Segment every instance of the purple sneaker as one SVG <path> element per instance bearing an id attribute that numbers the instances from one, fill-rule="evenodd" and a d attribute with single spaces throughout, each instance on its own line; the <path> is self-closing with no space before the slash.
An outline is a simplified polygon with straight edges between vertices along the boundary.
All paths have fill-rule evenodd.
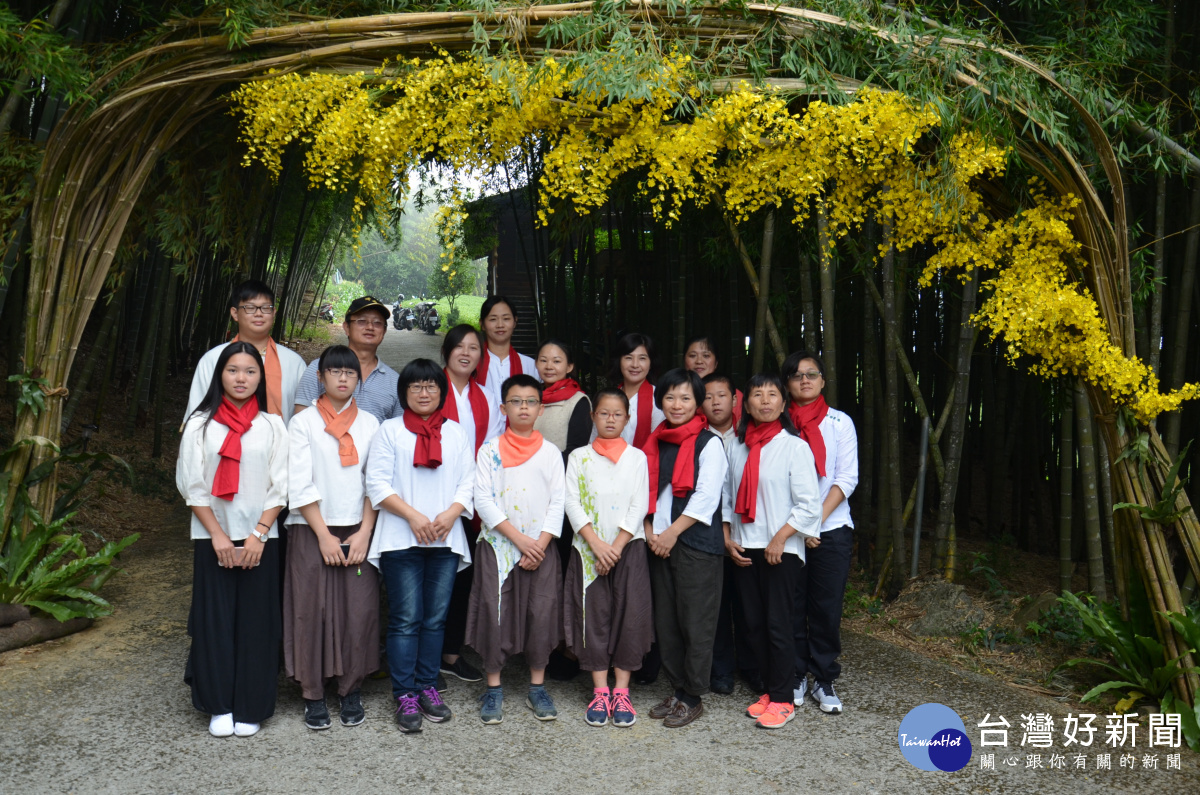
<path id="1" fill-rule="evenodd" d="M 427 719 L 435 723 L 447 721 L 452 717 L 451 709 L 444 703 L 435 687 L 428 687 L 421 692 L 418 698 L 418 707 L 421 714 Z"/>
<path id="2" fill-rule="evenodd" d="M 416 733 L 421 731 L 423 719 L 418 703 L 418 696 L 414 693 L 410 692 L 397 697 L 398 706 L 395 716 L 396 723 L 404 733 Z"/>

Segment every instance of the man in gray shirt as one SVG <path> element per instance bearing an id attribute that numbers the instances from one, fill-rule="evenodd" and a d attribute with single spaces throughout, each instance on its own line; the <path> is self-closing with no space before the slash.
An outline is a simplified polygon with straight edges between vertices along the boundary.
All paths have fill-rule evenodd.
<path id="1" fill-rule="evenodd" d="M 402 415 L 403 411 L 397 393 L 399 373 L 378 358 L 377 350 L 384 337 L 391 314 L 389 308 L 370 295 L 361 297 L 350 303 L 343 326 L 348 339 L 348 347 L 358 356 L 363 376 L 355 390 L 354 399 L 360 408 L 373 414 L 381 421 Z M 309 364 L 296 390 L 295 409 L 297 413 L 311 406 L 324 391 L 317 373 L 319 358 Z"/>

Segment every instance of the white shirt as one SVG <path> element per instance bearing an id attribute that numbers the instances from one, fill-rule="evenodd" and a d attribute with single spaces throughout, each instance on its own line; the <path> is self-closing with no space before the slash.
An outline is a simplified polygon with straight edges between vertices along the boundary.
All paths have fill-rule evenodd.
<path id="1" fill-rule="evenodd" d="M 570 454 L 566 468 L 565 512 L 577 534 L 586 525 L 591 524 L 596 535 L 611 545 L 623 529 L 634 537 L 644 539 L 643 521 L 648 511 L 649 494 L 647 461 L 644 452 L 628 444 L 616 463 L 599 453 L 590 444 L 575 450 Z"/>
<path id="2" fill-rule="evenodd" d="M 565 481 L 562 454 L 554 445 L 544 440 L 540 449 L 518 467 L 504 468 L 499 455 L 499 439 L 486 442 L 479 451 L 474 482 L 474 506 L 486 533 L 508 519 L 516 529 L 535 540 L 544 531 L 556 537 L 561 535 L 564 516 Z M 507 544 L 511 545 L 503 536 L 499 536 Z"/>
<path id="3" fill-rule="evenodd" d="M 481 386 L 492 397 L 494 405 L 498 407 L 502 404 L 501 389 L 504 381 L 512 375 L 509 356 L 500 357 L 486 348 L 482 354 L 488 357 L 488 366 L 486 384 Z M 535 361 L 530 357 L 518 352 L 517 354 L 521 363 L 522 372 L 540 382 L 541 378 L 537 370 Z"/>
<path id="4" fill-rule="evenodd" d="M 785 541 L 784 551 L 805 559 L 803 536 L 818 537 L 821 512 L 817 476 L 812 452 L 802 439 L 782 431 L 761 448 L 755 522 L 746 525 L 734 508 L 750 449 L 736 438 L 729 447 L 729 471 L 725 482 L 722 508 L 724 521 L 731 524 L 731 539 L 744 548 L 764 549 L 786 523 L 798 531 Z"/>
<path id="5" fill-rule="evenodd" d="M 723 446 L 715 441 L 710 441 L 702 450 L 699 457 L 699 470 L 696 474 L 695 488 L 682 514 L 694 518 L 697 522 L 707 525 L 712 521 L 722 495 L 722 491 L 728 470 L 728 463 Z M 665 531 L 671 524 L 671 514 L 673 502 L 673 490 L 669 477 L 666 484 L 659 493 L 652 526 L 656 534 Z"/>
<path id="6" fill-rule="evenodd" d="M 297 386 L 306 369 L 307 365 L 302 357 L 285 346 L 276 344 L 281 370 L 281 404 L 282 418 L 285 424 L 289 424 L 294 410 Z M 204 354 L 196 364 L 190 389 L 188 405 L 184 417 L 185 424 L 209 390 L 217 361 L 221 353 L 229 343 L 224 343 L 213 348 Z"/>
<path id="7" fill-rule="evenodd" d="M 307 410 L 296 415 L 288 428 L 289 513 L 284 525 L 307 523 L 299 508 L 315 502 L 326 526 L 351 526 L 362 521 L 365 492 L 363 472 L 371 440 L 379 429 L 380 422 L 369 412 L 359 410 L 349 430 L 359 457 L 358 465 L 342 466 L 339 454 L 337 438 L 325 431 L 325 423 L 314 402 L 314 410 Z M 349 400 L 341 411 L 347 410 L 353 403 Z"/>
<path id="8" fill-rule="evenodd" d="M 462 428 L 451 420 L 442 425 L 442 464 L 435 469 L 413 466 L 418 436 L 406 428 L 402 417 L 384 421 L 372 441 L 364 471 L 366 490 L 372 504 L 379 512 L 368 556 L 369 561 L 378 568 L 382 552 L 408 549 L 419 544 L 407 520 L 380 507 L 387 497 L 395 495 L 431 520 L 456 502 L 464 508 L 447 536 L 423 547 L 448 547 L 460 557 L 458 571 L 466 568 L 472 560 L 462 520 L 473 515 L 472 488 L 474 476 L 474 457 Z"/>
<path id="9" fill-rule="evenodd" d="M 855 426 L 850 418 L 843 412 L 830 408 L 826 416 L 819 425 L 826 449 L 826 475 L 819 478 L 822 504 L 835 484 L 840 488 L 845 497 L 821 526 L 821 533 L 842 527 L 854 527 L 849 504 L 849 498 L 856 488 L 859 478 L 858 450 Z"/>
<path id="10" fill-rule="evenodd" d="M 186 421 L 180 445 L 176 476 L 177 488 L 188 506 L 207 506 L 211 508 L 220 527 L 232 541 L 244 540 L 256 529 L 263 512 L 269 508 L 286 506 L 288 487 L 288 433 L 281 418 L 261 411 L 241 438 L 242 454 L 240 462 L 238 491 L 230 501 L 212 495 L 213 482 L 220 459 L 219 452 L 229 431 L 228 427 L 214 420 L 205 425 L 206 416 L 198 416 Z M 210 540 L 211 536 L 193 512 L 190 533 L 191 540 Z M 277 523 L 273 522 L 268 534 L 272 538 L 278 538 Z"/>
<path id="11" fill-rule="evenodd" d="M 455 400 L 459 418 L 458 422 L 467 437 L 469 448 L 473 453 L 476 449 L 476 429 L 473 410 L 469 398 L 470 386 L 469 382 L 461 393 L 454 387 L 454 383 L 447 378 L 450 394 L 447 398 Z M 505 431 L 505 418 L 498 408 L 498 404 L 492 394 L 487 387 L 481 387 L 488 406 L 488 425 L 483 442 L 489 441 Z"/>

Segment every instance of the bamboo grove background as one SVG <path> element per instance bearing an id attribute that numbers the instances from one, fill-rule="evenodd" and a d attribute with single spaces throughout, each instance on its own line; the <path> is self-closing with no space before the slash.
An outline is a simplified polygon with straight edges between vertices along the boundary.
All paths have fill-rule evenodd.
<path id="1" fill-rule="evenodd" d="M 1087 572 L 1090 591 L 1103 598 L 1124 587 L 1113 579 L 1124 557 L 1114 531 L 1111 459 L 1085 391 L 1075 381 L 1036 379 L 966 321 L 979 303 L 976 284 L 937 280 L 921 291 L 915 285 L 929 251 L 914 250 L 869 266 L 884 231 L 873 225 L 822 257 L 820 216 L 797 228 L 781 210 L 732 228 L 716 208 L 690 214 L 669 230 L 659 226 L 631 186 L 618 187 L 601 213 L 559 218 L 545 231 L 498 205 L 492 221 L 518 225 L 536 275 L 538 336 L 563 338 L 580 352 L 586 388 L 603 383 L 610 344 L 621 331 L 640 330 L 656 339 L 660 370 L 681 363 L 684 340 L 701 332 L 718 337 L 722 367 L 738 382 L 777 355 L 757 322 L 756 274 L 767 274 L 771 314 L 783 349 L 820 349 L 827 360 L 830 403 L 852 415 L 858 425 L 862 478 L 854 499 L 859 562 L 876 575 L 890 559 L 889 589 L 898 590 L 909 568 L 915 463 L 922 417 L 931 418 L 935 454 L 924 497 L 933 557 L 923 566 L 953 574 L 956 536 L 998 541 L 1016 559 L 1026 552 L 1060 557 L 1062 589 L 1076 568 Z M 60 421 L 64 439 L 74 438 L 112 400 L 125 405 L 123 434 L 152 422 L 155 456 L 167 450 L 179 418 L 163 416 L 162 397 L 227 330 L 225 303 L 231 284 L 246 277 L 264 278 L 280 293 L 276 334 L 282 338 L 307 324 L 336 255 L 353 234 L 347 194 L 307 188 L 295 154 L 276 183 L 259 167 L 243 167 L 233 119 L 218 111 L 179 134 L 148 177 L 80 343 Z M 1084 75 L 1117 147 L 1124 184 L 1120 197 L 1128 222 L 1136 352 L 1156 369 L 1168 389 L 1200 378 L 1197 258 L 1200 252 L 1200 166 L 1193 147 L 1200 10 L 1194 4 L 1127 0 L 1030 2 L 924 3 L 925 12 L 954 27 L 989 26 L 1029 48 L 1062 74 Z M 235 45 L 259 25 L 412 10 L 407 4 L 273 2 L 142 4 L 100 0 L 11 3 L 3 9 L 5 101 L 0 117 L 4 280 L 0 287 L 0 345 L 8 374 L 21 373 L 31 230 L 29 208 L 41 149 L 71 103 L 83 98 L 91 79 L 134 51 L 197 35 L 227 36 Z M 1171 458 L 1200 432 L 1200 405 L 1190 404 L 1156 423 Z M 494 190 L 516 188 L 526 206 L 535 206 L 540 152 L 532 148 Z M 1185 606 L 1195 595 L 1196 581 L 1179 555 L 1174 570 Z M 196 103 L 220 103 L 220 82 L 197 88 Z M 1108 185 L 1099 164 L 1087 160 L 1088 176 L 1102 188 Z M 805 3 L 839 13 L 856 3 Z M 466 27 L 459 44 L 470 47 L 474 34 Z M 852 73 L 850 65 L 835 63 L 825 69 Z M 912 80 L 931 69 L 916 63 Z M 64 46 L 88 58 L 63 57 Z M 19 43 L 34 55 L 13 56 Z"/>

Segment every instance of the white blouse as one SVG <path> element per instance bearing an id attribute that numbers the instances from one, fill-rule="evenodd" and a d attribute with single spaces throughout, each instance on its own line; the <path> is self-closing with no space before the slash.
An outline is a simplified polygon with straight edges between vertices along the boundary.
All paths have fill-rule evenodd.
<path id="1" fill-rule="evenodd" d="M 449 390 L 450 394 L 447 399 L 454 399 L 459 418 L 458 422 L 467 437 L 469 448 L 473 453 L 476 449 L 476 429 L 473 410 L 469 399 L 470 383 L 460 393 L 448 379 Z M 490 390 L 486 387 L 481 387 L 488 406 L 488 425 L 483 442 L 489 441 L 505 431 L 505 416 L 500 412 L 497 401 Z"/>
<path id="2" fill-rule="evenodd" d="M 630 533 L 634 539 L 644 538 L 643 520 L 648 512 L 649 493 L 647 460 L 644 453 L 631 445 L 627 446 L 615 464 L 589 445 L 574 450 L 570 455 L 566 468 L 565 511 L 576 533 L 586 525 L 592 524 L 594 532 L 607 543 L 613 543 L 622 530 Z"/>
<path id="3" fill-rule="evenodd" d="M 731 524 L 731 539 L 745 549 L 764 549 L 786 523 L 798 531 L 786 540 L 783 550 L 805 560 L 804 536 L 818 537 L 821 509 L 815 463 L 809 446 L 803 440 L 786 432 L 781 432 L 761 448 L 755 522 L 746 525 L 734 509 L 736 497 L 749 451 L 745 444 L 735 439 L 729 446 L 729 472 L 724 485 L 723 520 Z"/>
<path id="4" fill-rule="evenodd" d="M 281 417 L 260 411 L 241 438 L 242 456 L 240 461 L 238 491 L 230 501 L 212 495 L 213 482 L 220 459 L 219 452 L 229 431 L 228 427 L 214 420 L 205 427 L 205 416 L 193 417 L 186 422 L 180 444 L 176 475 L 177 488 L 189 507 L 206 506 L 211 508 L 219 525 L 233 542 L 248 538 L 267 509 L 287 505 L 288 481 L 288 432 Z M 211 540 L 210 534 L 193 512 L 189 534 L 192 540 Z M 272 523 L 268 536 L 278 538 L 277 523 Z"/>
<path id="5" fill-rule="evenodd" d="M 482 354 L 488 357 L 487 383 L 481 387 L 492 397 L 494 405 L 498 407 L 502 404 L 501 389 L 504 381 L 511 376 L 511 370 L 509 356 L 502 358 L 486 348 Z M 535 361 L 531 357 L 518 353 L 519 361 L 521 362 L 522 372 L 540 382 L 541 378 L 537 370 Z M 503 431 L 503 417 L 501 427 Z"/>
<path id="6" fill-rule="evenodd" d="M 856 488 L 859 477 L 858 453 L 856 431 L 853 421 L 843 412 L 830 408 L 819 426 L 826 449 L 826 475 L 819 478 L 822 504 L 835 484 L 840 488 L 845 497 L 821 526 L 821 533 L 842 527 L 854 527 L 849 504 L 849 498 Z"/>
<path id="7" fill-rule="evenodd" d="M 442 425 L 442 464 L 435 469 L 413 466 L 417 436 L 405 427 L 402 417 L 383 422 L 371 443 L 364 472 L 366 491 L 374 507 L 379 511 L 367 559 L 378 568 L 382 552 L 408 549 L 419 544 L 407 520 L 380 507 L 387 497 L 395 495 L 431 520 L 456 502 L 464 507 L 447 536 L 423 547 L 448 547 L 460 557 L 458 571 L 465 568 L 471 563 L 471 554 L 462 521 L 473 514 L 472 487 L 474 476 L 473 450 L 467 446 L 467 438 L 461 427 L 451 420 Z"/>
<path id="8" fill-rule="evenodd" d="M 297 387 L 308 365 L 300 355 L 283 345 L 276 345 L 281 367 L 281 381 L 282 415 L 285 425 L 289 424 L 294 410 Z M 229 343 L 223 343 L 211 349 L 202 356 L 196 364 L 190 389 L 188 405 L 184 417 L 185 424 L 207 393 L 220 354 Z"/>
<path id="9" fill-rule="evenodd" d="M 359 457 L 359 464 L 352 466 L 342 466 L 336 438 L 325 431 L 325 423 L 319 411 L 314 409 L 298 413 L 289 426 L 289 448 L 288 459 L 290 512 L 284 523 L 288 526 L 307 523 L 299 508 L 315 502 L 327 526 L 351 526 L 362 521 L 365 492 L 363 472 L 371 440 L 379 429 L 379 420 L 369 412 L 360 409 L 349 430 Z M 348 409 L 352 403 L 348 401 L 341 411 Z"/>
<path id="10" fill-rule="evenodd" d="M 728 468 L 728 460 L 723 446 L 718 439 L 709 442 L 700 453 L 699 462 L 699 470 L 696 474 L 695 488 L 687 503 L 682 515 L 688 516 L 703 524 L 709 524 L 712 520 L 719 503 Z M 659 491 L 652 526 L 656 534 L 665 531 L 671 524 L 671 513 L 674 499 L 672 486 L 669 478 L 665 486 Z"/>

